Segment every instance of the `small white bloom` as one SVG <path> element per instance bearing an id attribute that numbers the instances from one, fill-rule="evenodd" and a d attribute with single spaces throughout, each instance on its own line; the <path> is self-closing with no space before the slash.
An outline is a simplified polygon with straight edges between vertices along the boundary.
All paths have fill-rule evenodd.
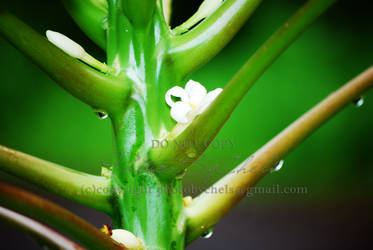
<path id="1" fill-rule="evenodd" d="M 123 244 L 127 249 L 132 250 L 140 250 L 144 249 L 144 246 L 141 239 L 137 238 L 135 235 L 130 232 L 126 230 L 120 229 L 114 229 L 116 230 L 112 230 L 112 233 L 111 238 L 119 243 Z"/>
<path id="2" fill-rule="evenodd" d="M 73 57 L 78 58 L 82 58 L 84 57 L 86 52 L 85 51 L 82 46 L 81 46 L 69 38 L 64 35 L 60 33 L 49 30 L 47 30 L 46 33 L 47 39 L 66 53 Z"/>
<path id="3" fill-rule="evenodd" d="M 208 106 L 214 101 L 217 96 L 221 93 L 222 89 L 220 88 L 214 90 L 207 93 L 206 88 L 196 81 L 191 80 L 186 83 L 185 89 L 178 86 L 176 86 L 167 91 L 165 98 L 166 102 L 171 108 L 170 114 L 173 119 L 179 123 L 187 123 L 193 120 L 196 115 L 200 114 L 205 111 Z M 172 100 L 172 96 L 182 99 L 179 101 L 175 102 Z"/>

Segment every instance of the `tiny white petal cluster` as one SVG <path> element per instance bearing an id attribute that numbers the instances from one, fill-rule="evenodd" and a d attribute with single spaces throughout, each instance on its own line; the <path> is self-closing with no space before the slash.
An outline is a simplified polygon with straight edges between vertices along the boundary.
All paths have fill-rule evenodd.
<path id="1" fill-rule="evenodd" d="M 165 96 L 166 102 L 171 108 L 171 116 L 176 122 L 181 123 L 188 123 L 193 120 L 196 115 L 200 114 L 205 111 L 208 106 L 214 101 L 217 96 L 221 93 L 222 89 L 218 88 L 208 93 L 207 92 L 206 88 L 196 81 L 191 80 L 186 83 L 185 89 L 178 86 L 176 86 L 167 91 Z M 175 102 L 172 100 L 172 96 L 182 99 L 179 101 Z"/>
<path id="2" fill-rule="evenodd" d="M 141 239 L 137 238 L 135 235 L 130 232 L 126 230 L 120 229 L 114 229 L 116 230 L 112 230 L 112 233 L 111 238 L 119 243 L 123 244 L 127 249 L 132 250 L 140 250 L 144 249 L 144 246 Z"/>
<path id="3" fill-rule="evenodd" d="M 78 58 L 84 58 L 84 57 L 86 53 L 82 46 L 81 46 L 69 38 L 64 35 L 60 33 L 49 30 L 47 30 L 46 33 L 47 39 L 66 53 L 73 57 Z"/>

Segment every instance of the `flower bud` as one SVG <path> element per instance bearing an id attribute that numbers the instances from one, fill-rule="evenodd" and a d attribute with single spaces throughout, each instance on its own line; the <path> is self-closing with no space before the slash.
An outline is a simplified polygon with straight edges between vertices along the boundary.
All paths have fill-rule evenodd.
<path id="1" fill-rule="evenodd" d="M 193 198 L 191 196 L 187 196 L 183 198 L 183 205 L 186 207 L 191 206 L 193 203 Z"/>
<path id="2" fill-rule="evenodd" d="M 115 72 L 115 70 L 110 68 L 104 63 L 102 63 L 87 53 L 83 48 L 83 47 L 64 35 L 60 33 L 48 30 L 47 29 L 46 34 L 46 35 L 49 41 L 59 48 L 72 57 L 76 58 L 97 69 L 103 72 Z"/>
<path id="3" fill-rule="evenodd" d="M 112 236 L 111 234 L 112 239 L 124 245 L 127 249 L 132 250 L 140 250 L 144 249 L 144 246 L 142 240 L 138 238 L 133 234 L 130 232 L 126 230 L 120 229 L 114 229 L 116 230 L 112 230 Z"/>
<path id="4" fill-rule="evenodd" d="M 84 57 L 86 53 L 82 46 L 81 46 L 69 38 L 64 35 L 60 33 L 49 30 L 47 30 L 46 33 L 47 39 L 66 53 L 73 57 L 78 58 L 82 58 Z"/>

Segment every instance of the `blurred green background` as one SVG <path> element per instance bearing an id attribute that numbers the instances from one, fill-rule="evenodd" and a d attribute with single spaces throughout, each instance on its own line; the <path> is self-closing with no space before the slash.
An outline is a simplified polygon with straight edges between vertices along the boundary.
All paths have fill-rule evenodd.
<path id="1" fill-rule="evenodd" d="M 352 1 L 344 0 L 336 4 L 297 40 L 260 79 L 243 100 L 204 157 L 189 170 L 185 179 L 185 184 L 206 188 L 259 148 L 293 121 L 329 94 L 372 64 L 373 52 L 373 39 L 371 11 L 373 7 L 371 1 Z M 0 85 L 0 144 L 73 168 L 99 175 L 101 161 L 109 162 L 112 152 L 112 140 L 110 120 L 97 120 L 91 108 L 75 99 L 59 87 L 4 39 L 0 39 L 0 73 L 2 77 Z M 373 145 L 373 90 L 364 95 L 365 103 L 360 109 L 351 104 L 309 138 L 286 158 L 282 169 L 265 177 L 259 185 L 303 186 L 308 188 L 308 195 L 255 195 L 240 205 L 257 200 L 275 201 L 280 199 L 310 203 L 322 200 L 335 200 L 357 198 L 367 201 L 373 193 L 373 160 L 371 156 Z M 266 0 L 262 4 L 235 38 L 217 57 L 193 74 L 191 78 L 204 84 L 209 90 L 224 86 L 240 67 L 253 53 L 304 1 L 288 1 Z M 40 1 L 3 0 L 1 5 L 11 11 L 41 33 L 48 29 L 60 32 L 80 43 L 90 53 L 104 61 L 105 55 L 101 50 L 89 41 L 73 22 L 58 1 Z M 173 25 L 178 24 L 196 9 L 199 1 L 176 1 Z M 223 140 L 230 140 L 233 145 L 217 146 Z"/>

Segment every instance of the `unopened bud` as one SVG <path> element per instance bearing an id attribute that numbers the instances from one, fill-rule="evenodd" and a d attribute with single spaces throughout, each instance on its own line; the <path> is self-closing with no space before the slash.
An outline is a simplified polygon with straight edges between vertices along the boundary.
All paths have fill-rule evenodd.
<path id="1" fill-rule="evenodd" d="M 90 55 L 84 50 L 82 46 L 72 40 L 64 35 L 60 33 L 48 30 L 47 29 L 46 34 L 46 35 L 49 41 L 59 48 L 72 57 L 79 59 L 84 62 L 93 67 L 103 72 L 113 72 L 116 71 L 109 67 L 104 63 L 102 63 Z"/>
<path id="2" fill-rule="evenodd" d="M 112 236 L 111 234 L 112 239 L 124 245 L 127 249 L 132 250 L 143 250 L 144 248 L 144 246 L 142 240 L 138 238 L 133 234 L 130 232 L 126 230 L 120 229 L 114 229 L 116 230 L 112 230 Z"/>
<path id="3" fill-rule="evenodd" d="M 65 52 L 71 56 L 79 59 L 84 57 L 86 53 L 82 46 L 81 46 L 69 38 L 64 35 L 60 33 L 49 30 L 47 30 L 46 33 L 48 40 Z"/>
<path id="4" fill-rule="evenodd" d="M 189 206 L 193 204 L 193 198 L 191 196 L 187 196 L 183 198 L 183 203 L 185 207 Z"/>

